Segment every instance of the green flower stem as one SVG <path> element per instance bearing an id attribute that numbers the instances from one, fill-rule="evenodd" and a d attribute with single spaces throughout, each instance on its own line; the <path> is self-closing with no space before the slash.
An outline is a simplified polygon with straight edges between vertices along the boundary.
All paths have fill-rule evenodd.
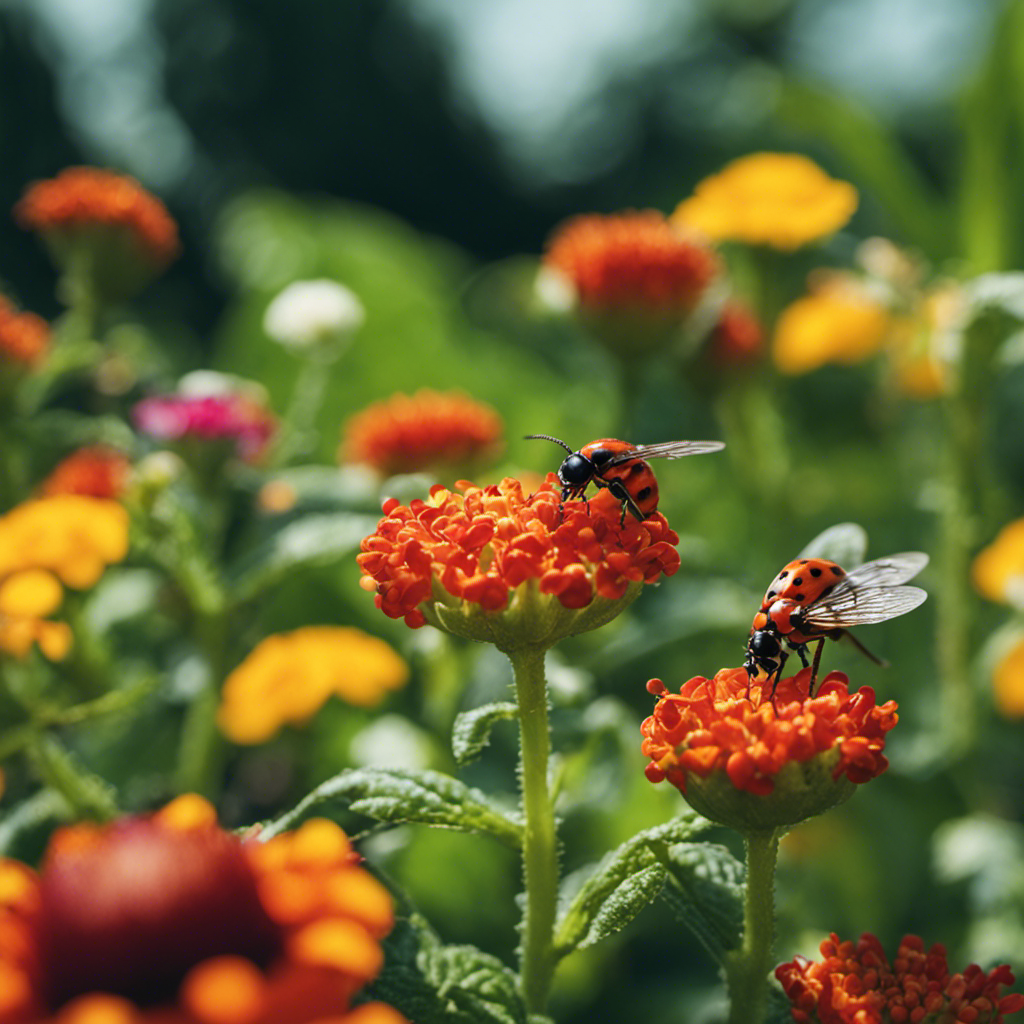
<path id="1" fill-rule="evenodd" d="M 725 966 L 730 1003 L 729 1024 L 761 1024 L 764 1018 L 768 992 L 768 973 L 771 967 L 771 956 L 774 933 L 774 880 L 780 829 L 746 833 L 745 840 L 747 863 L 743 946 L 731 955 Z"/>
<path id="2" fill-rule="evenodd" d="M 49 788 L 59 793 L 68 803 L 78 817 L 106 821 L 116 818 L 119 811 L 110 786 L 105 782 L 76 763 L 55 737 L 44 733 L 36 733 L 29 743 L 27 750 L 29 759 L 38 775 Z"/>
<path id="3" fill-rule="evenodd" d="M 519 710 L 521 745 L 521 779 L 525 828 L 524 846 L 525 914 L 522 931 L 520 973 L 522 991 L 530 1012 L 542 1013 L 545 1008 L 556 962 L 553 939 L 559 877 L 558 854 L 553 801 L 548 786 L 548 766 L 551 746 L 548 719 L 548 696 L 544 669 L 545 647 L 531 646 L 506 652 L 512 662 Z"/>
<path id="4" fill-rule="evenodd" d="M 328 359 L 325 355 L 307 354 L 303 358 L 299 368 L 280 438 L 272 457 L 273 465 L 284 465 L 295 455 L 309 455 L 315 448 L 319 438 L 316 428 L 316 422 L 323 403 L 334 357 Z"/>

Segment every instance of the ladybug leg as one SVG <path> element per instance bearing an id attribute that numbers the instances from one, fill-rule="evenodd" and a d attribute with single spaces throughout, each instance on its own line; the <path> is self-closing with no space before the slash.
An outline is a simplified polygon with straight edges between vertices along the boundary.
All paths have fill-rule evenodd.
<path id="1" fill-rule="evenodd" d="M 627 510 L 640 522 L 644 520 L 644 515 L 637 505 L 634 499 L 620 479 L 614 479 L 604 484 L 621 503 L 621 510 L 620 527 L 624 527 Z"/>
<path id="2" fill-rule="evenodd" d="M 777 687 L 780 680 L 782 672 L 789 655 L 784 647 L 778 657 L 778 664 L 774 674 L 770 698 L 773 708 L 775 707 L 774 700 Z"/>
<path id="3" fill-rule="evenodd" d="M 793 645 L 793 648 L 799 656 L 803 667 L 805 668 L 809 666 L 809 662 L 806 653 L 807 648 L 805 644 L 799 644 L 797 645 Z"/>
<path id="4" fill-rule="evenodd" d="M 808 694 L 809 698 L 813 696 L 815 684 L 825 639 L 825 637 L 821 637 L 818 641 L 814 656 Z"/>

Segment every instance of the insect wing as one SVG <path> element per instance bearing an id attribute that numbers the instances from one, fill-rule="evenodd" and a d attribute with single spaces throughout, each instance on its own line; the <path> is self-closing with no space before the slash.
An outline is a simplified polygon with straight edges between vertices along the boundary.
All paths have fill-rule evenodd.
<path id="1" fill-rule="evenodd" d="M 850 571 L 837 585 L 832 595 L 848 588 L 860 589 L 878 587 L 895 587 L 906 582 L 918 574 L 928 564 L 929 556 L 922 552 L 906 552 L 888 556 L 865 563 Z"/>
<path id="2" fill-rule="evenodd" d="M 637 445 L 626 451 L 618 454 L 611 459 L 606 465 L 614 465 L 635 458 L 645 459 L 656 458 L 663 458 L 674 459 L 690 455 L 710 453 L 722 450 L 726 445 L 721 441 L 676 441 L 647 445 Z"/>
<path id="3" fill-rule="evenodd" d="M 802 614 L 803 621 L 808 625 L 827 630 L 881 622 L 904 614 L 919 606 L 927 597 L 927 593 L 920 588 L 912 586 L 847 588 L 840 592 L 834 592 L 810 605 Z"/>

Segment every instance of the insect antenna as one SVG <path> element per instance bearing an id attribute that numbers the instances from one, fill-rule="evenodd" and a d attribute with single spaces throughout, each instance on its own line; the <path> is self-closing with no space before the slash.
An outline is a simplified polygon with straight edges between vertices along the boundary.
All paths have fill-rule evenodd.
<path id="1" fill-rule="evenodd" d="M 848 640 L 867 657 L 873 662 L 881 667 L 886 668 L 890 667 L 889 662 L 873 653 L 856 637 L 848 630 L 844 630 L 843 633 Z"/>
<path id="2" fill-rule="evenodd" d="M 561 446 L 572 455 L 575 451 L 565 442 L 555 437 L 548 435 L 526 435 L 523 439 L 541 439 L 548 440 Z"/>

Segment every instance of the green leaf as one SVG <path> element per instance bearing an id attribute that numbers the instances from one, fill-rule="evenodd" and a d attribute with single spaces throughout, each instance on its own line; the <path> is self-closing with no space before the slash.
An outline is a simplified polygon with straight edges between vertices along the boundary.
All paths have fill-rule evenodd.
<path id="1" fill-rule="evenodd" d="M 373 532 L 380 517 L 346 513 L 309 515 L 284 525 L 266 541 L 246 553 L 238 563 L 229 569 L 230 590 L 236 603 L 248 601 L 280 583 L 297 568 L 329 565 L 356 552 L 363 538 Z"/>
<path id="2" fill-rule="evenodd" d="M 401 918 L 384 943 L 386 966 L 380 977 L 368 988 L 368 995 L 392 1005 L 416 1024 L 527 1024 L 529 1018 L 519 993 L 516 975 L 496 958 L 471 946 L 444 946 L 422 916 L 415 914 Z"/>
<path id="3" fill-rule="evenodd" d="M 459 714 L 454 723 L 452 737 L 452 747 L 456 762 L 460 765 L 465 765 L 476 759 L 490 740 L 490 734 L 495 722 L 516 718 L 519 707 L 513 702 L 498 702 L 485 705 Z"/>
<path id="4" fill-rule="evenodd" d="M 720 964 L 725 962 L 726 954 L 740 947 L 743 935 L 744 866 L 725 847 L 715 844 L 681 843 L 672 847 L 666 861 L 667 881 L 662 894 L 681 920 L 696 936 Z"/>
<path id="5" fill-rule="evenodd" d="M 73 816 L 73 810 L 66 799 L 52 789 L 42 789 L 19 804 L 5 811 L 0 823 L 0 856 L 14 856 L 21 841 L 27 838 L 37 838 L 45 826 L 49 826 L 54 820 L 65 821 Z"/>
<path id="6" fill-rule="evenodd" d="M 261 836 L 268 838 L 296 825 L 310 810 L 322 803 L 333 800 L 339 801 L 355 812 L 388 823 L 420 823 L 432 826 L 488 835 L 519 851 L 522 843 L 522 827 L 488 802 L 484 794 L 443 773 L 425 770 L 362 768 L 343 771 L 316 788 L 293 809 L 265 828 Z"/>
<path id="7" fill-rule="evenodd" d="M 666 824 L 640 832 L 605 857 L 581 884 L 581 872 L 568 877 L 563 884 L 563 903 L 567 904 L 556 925 L 555 944 L 556 955 L 563 956 L 576 949 L 590 946 L 620 930 L 632 921 L 643 908 L 658 896 L 666 877 L 666 865 L 672 846 L 710 827 L 710 823 L 692 811 Z"/>
<path id="8" fill-rule="evenodd" d="M 818 535 L 803 548 L 798 557 L 803 558 L 818 558 L 830 560 L 848 569 L 858 566 L 864 562 L 868 544 L 868 537 L 866 531 L 858 523 L 844 522 L 828 528 Z"/>

